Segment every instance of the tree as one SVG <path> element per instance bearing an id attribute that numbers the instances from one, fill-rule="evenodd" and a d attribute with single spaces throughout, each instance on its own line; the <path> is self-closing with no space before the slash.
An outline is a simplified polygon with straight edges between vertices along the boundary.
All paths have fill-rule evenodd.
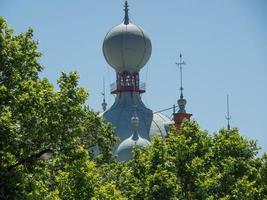
<path id="1" fill-rule="evenodd" d="M 96 166 L 90 162 L 93 158 L 87 149 L 99 148 L 98 163 L 112 161 L 112 147 L 116 141 L 115 136 L 110 124 L 107 124 L 85 105 L 88 95 L 85 89 L 78 86 L 79 75 L 75 72 L 67 74 L 63 72 L 58 81 L 59 86 L 59 90 L 56 92 L 53 86 L 46 78 L 41 79 L 38 74 L 44 68 L 39 63 L 41 54 L 37 49 L 38 43 L 33 40 L 33 31 L 30 29 L 24 33 L 15 36 L 12 30 L 8 28 L 4 19 L 0 17 L 0 135 L 1 139 L 0 152 L 0 169 L 1 175 L 0 186 L 0 199 L 25 199 L 29 198 L 36 199 L 40 196 L 47 198 L 53 195 L 63 199 L 60 184 L 63 180 L 71 185 L 80 180 L 86 182 L 94 176 L 93 174 L 78 174 L 80 169 L 92 169 Z M 78 188 L 78 184 L 74 187 L 70 186 L 72 194 L 77 197 L 78 193 L 73 192 Z M 52 158 L 47 161 L 42 160 L 46 155 L 52 153 Z M 93 197 L 94 193 L 94 188 L 88 191 Z M 88 189 L 87 185 L 83 186 Z M 76 173 L 77 176 L 72 176 Z"/>
<path id="2" fill-rule="evenodd" d="M 155 137 L 152 142 L 152 145 L 145 149 L 134 149 L 134 157 L 131 161 L 119 164 L 116 167 L 112 166 L 113 171 L 104 177 L 106 181 L 114 180 L 118 189 L 122 191 L 122 194 L 130 199 L 145 199 L 149 200 L 164 199 L 242 199 L 246 200 L 257 199 L 266 199 L 266 155 L 261 158 L 257 157 L 258 148 L 255 141 L 242 137 L 237 129 L 226 130 L 222 129 L 215 134 L 209 135 L 206 131 L 202 131 L 196 122 L 191 122 L 185 121 L 180 130 L 173 129 L 166 138 Z"/>

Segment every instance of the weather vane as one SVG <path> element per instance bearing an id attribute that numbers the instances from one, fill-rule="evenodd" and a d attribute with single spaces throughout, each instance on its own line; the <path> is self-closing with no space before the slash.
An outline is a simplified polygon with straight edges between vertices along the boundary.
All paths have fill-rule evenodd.
<path id="1" fill-rule="evenodd" d="M 183 66 L 187 64 L 183 61 L 182 56 L 182 55 L 180 52 L 180 56 L 178 57 L 180 57 L 180 61 L 177 63 L 175 64 L 179 67 L 180 71 L 180 92 L 181 90 L 180 98 L 183 99 L 183 89 L 184 91 L 183 84 L 183 73 L 182 75 Z"/>
<path id="2" fill-rule="evenodd" d="M 227 125 L 227 129 L 230 130 L 230 120 L 232 117 L 231 118 L 230 113 L 229 109 L 230 111 L 229 106 L 229 95 L 227 95 L 227 112 L 226 119 L 228 123 Z"/>

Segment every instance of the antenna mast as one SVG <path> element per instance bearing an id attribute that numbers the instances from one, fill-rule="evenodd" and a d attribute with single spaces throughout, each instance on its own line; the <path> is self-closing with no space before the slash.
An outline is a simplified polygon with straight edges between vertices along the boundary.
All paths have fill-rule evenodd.
<path id="1" fill-rule="evenodd" d="M 229 109 L 230 111 L 229 104 L 229 95 L 227 95 L 227 113 L 226 117 L 227 123 L 227 129 L 230 130 L 230 120 L 232 117 L 231 118 L 230 113 Z"/>

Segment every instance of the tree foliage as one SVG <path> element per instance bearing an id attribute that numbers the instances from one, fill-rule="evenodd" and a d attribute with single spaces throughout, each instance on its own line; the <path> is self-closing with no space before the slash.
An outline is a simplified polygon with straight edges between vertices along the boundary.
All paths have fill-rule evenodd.
<path id="1" fill-rule="evenodd" d="M 92 156 L 88 151 L 88 149 L 98 148 L 100 150 L 98 162 L 108 162 L 112 161 L 112 147 L 116 141 L 113 130 L 110 125 L 105 123 L 92 111 L 85 105 L 88 95 L 85 89 L 78 86 L 79 75 L 75 72 L 68 73 L 62 73 L 58 81 L 59 89 L 57 92 L 51 83 L 45 78 L 40 78 L 38 73 L 43 69 L 39 62 L 41 54 L 37 49 L 37 42 L 33 40 L 33 32 L 30 28 L 27 32 L 15 36 L 12 29 L 8 29 L 5 19 L 1 18 L 0 23 L 0 133 L 1 140 L 0 151 L 0 167 L 1 173 L 0 188 L 0 198 L 5 199 L 13 199 L 14 195 L 18 199 L 37 199 L 55 197 L 66 199 L 88 199 L 88 195 L 93 196 L 96 186 L 87 181 L 94 181 L 96 164 L 90 162 Z M 43 153 L 52 152 L 52 159 L 45 161 L 41 160 Z M 77 185 L 80 182 L 86 183 L 82 188 Z M 88 192 L 80 192 L 83 188 Z M 73 195 L 63 196 L 71 193 Z"/>
<path id="2" fill-rule="evenodd" d="M 257 199 L 266 199 L 266 155 L 261 158 L 257 157 L 258 148 L 255 142 L 240 135 L 237 129 L 226 130 L 222 129 L 213 135 L 209 135 L 206 131 L 202 131 L 196 122 L 185 122 L 179 131 L 173 129 L 166 138 L 157 137 L 153 139 L 152 145 L 144 149 L 134 149 L 134 158 L 129 162 L 117 164 L 116 170 L 106 176 L 105 181 L 115 180 L 119 189 L 130 199 L 145 199 L 149 200 L 164 199 L 242 199 L 246 200 Z"/>
<path id="3" fill-rule="evenodd" d="M 111 125 L 106 123 L 85 105 L 88 95 L 87 91 L 78 85 L 79 76 L 76 72 L 62 73 L 58 80 L 58 90 L 45 78 L 40 78 L 39 74 L 44 68 L 40 63 L 41 53 L 37 50 L 38 43 L 33 40 L 33 31 L 30 29 L 24 33 L 17 35 L 8 27 L 4 19 L 0 17 L 0 154 L 0 199 L 65 199 L 122 200 L 129 199 L 136 200 L 143 199 L 147 200 L 190 199 L 242 199 L 246 200 L 257 199 L 267 199 L 267 155 L 258 156 L 258 148 L 255 141 L 250 140 L 242 136 L 237 129 L 226 130 L 222 129 L 214 134 L 201 130 L 196 122 L 184 122 L 180 130 L 172 129 L 166 138 L 154 137 L 151 146 L 144 149 L 134 149 L 134 158 L 127 162 L 117 162 L 112 153 L 112 148 L 117 141 Z M 97 157 L 93 151 L 98 150 Z"/>

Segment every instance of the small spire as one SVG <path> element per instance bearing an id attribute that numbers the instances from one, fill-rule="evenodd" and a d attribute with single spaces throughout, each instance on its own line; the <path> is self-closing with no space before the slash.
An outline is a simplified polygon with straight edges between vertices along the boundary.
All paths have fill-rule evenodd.
<path id="1" fill-rule="evenodd" d="M 231 118 L 230 113 L 229 109 L 230 111 L 229 104 L 229 95 L 227 95 L 227 113 L 226 117 L 227 121 L 227 130 L 230 130 L 230 120 L 232 117 Z"/>
<path id="2" fill-rule="evenodd" d="M 128 15 L 129 9 L 128 10 L 129 5 L 128 7 L 128 1 L 126 0 L 124 6 L 125 15 L 124 20 L 124 24 L 127 25 L 129 24 L 129 13 Z"/>
<path id="3" fill-rule="evenodd" d="M 184 91 L 183 84 L 183 75 L 182 71 L 183 73 L 182 69 L 183 71 L 183 66 L 187 64 L 183 61 L 182 56 L 182 54 L 179 55 L 180 61 L 177 63 L 175 64 L 179 67 L 180 71 L 180 99 L 178 101 L 179 111 L 177 112 L 182 113 L 186 113 L 185 107 L 186 103 L 186 99 L 182 98 L 184 97 L 183 94 L 183 89 Z"/>
<path id="4" fill-rule="evenodd" d="M 103 92 L 101 93 L 103 97 L 103 101 L 101 105 L 102 105 L 103 112 L 104 111 L 105 111 L 107 107 L 107 104 L 105 98 L 105 80 L 103 77 Z"/>
<path id="5" fill-rule="evenodd" d="M 139 136 L 138 130 L 139 124 L 139 119 L 136 112 L 136 107 L 132 117 L 131 118 L 131 124 L 133 128 L 133 132 L 132 139 L 134 140 L 138 140 Z"/>

